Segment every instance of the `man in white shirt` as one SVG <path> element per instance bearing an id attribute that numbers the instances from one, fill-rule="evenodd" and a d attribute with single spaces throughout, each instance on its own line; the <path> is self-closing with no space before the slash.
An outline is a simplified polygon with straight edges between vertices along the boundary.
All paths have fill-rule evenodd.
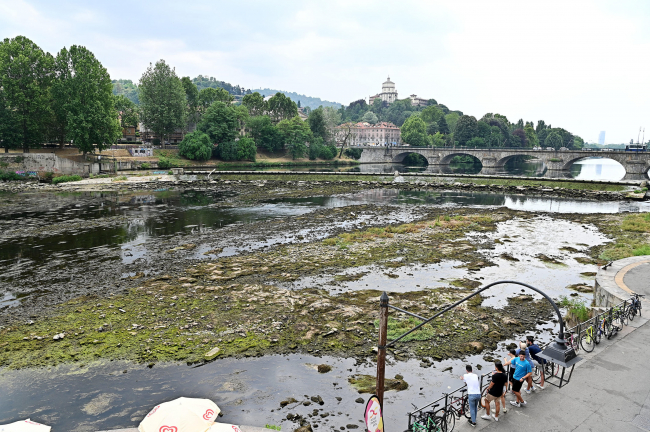
<path id="1" fill-rule="evenodd" d="M 476 418 L 478 407 L 479 402 L 480 404 L 481 392 L 480 387 L 479 380 L 478 376 L 472 372 L 472 366 L 467 364 L 466 369 L 467 373 L 461 377 L 465 382 L 467 386 L 468 395 L 468 399 L 471 417 L 468 421 L 471 426 L 474 427 L 476 426 Z"/>

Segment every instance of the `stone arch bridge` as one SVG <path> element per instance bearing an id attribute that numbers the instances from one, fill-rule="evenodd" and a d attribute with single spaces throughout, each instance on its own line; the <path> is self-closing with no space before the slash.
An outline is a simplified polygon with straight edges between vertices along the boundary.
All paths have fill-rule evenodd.
<path id="1" fill-rule="evenodd" d="M 650 168 L 650 152 L 601 151 L 573 150 L 562 151 L 556 150 L 507 149 L 428 148 L 393 146 L 385 147 L 375 146 L 373 147 L 364 147 L 359 162 L 364 163 L 401 163 L 408 154 L 415 153 L 422 155 L 427 159 L 431 171 L 439 171 L 444 173 L 454 157 L 468 155 L 475 157 L 480 161 L 483 167 L 481 174 L 489 174 L 497 168 L 503 167 L 509 160 L 516 156 L 532 156 L 542 161 L 546 166 L 551 177 L 563 177 L 568 175 L 571 166 L 578 161 L 587 158 L 605 158 L 613 160 L 619 163 L 625 168 L 626 173 L 624 180 L 643 180 L 649 178 L 647 173 Z"/>

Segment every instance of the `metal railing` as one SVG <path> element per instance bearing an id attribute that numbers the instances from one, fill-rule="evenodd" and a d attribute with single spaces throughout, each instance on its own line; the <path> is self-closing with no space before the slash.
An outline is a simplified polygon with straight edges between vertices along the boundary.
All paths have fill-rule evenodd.
<path id="1" fill-rule="evenodd" d="M 415 419 L 426 409 L 438 404 L 439 406 L 435 408 L 434 412 L 443 416 L 450 411 L 450 406 L 458 403 L 464 404 L 465 393 L 467 392 L 467 385 L 463 384 L 462 386 L 448 393 L 443 393 L 442 396 L 427 404 L 408 413 L 408 430 L 412 430 L 412 426 Z M 565 334 L 573 334 L 577 341 L 572 347 L 578 352 L 580 348 L 582 334 L 588 329 L 593 326 L 595 331 L 598 331 L 602 318 L 607 316 L 610 320 L 614 321 L 614 310 L 619 311 L 623 314 L 627 313 L 627 307 L 633 302 L 630 300 L 625 300 L 611 307 L 584 322 L 580 322 L 576 325 L 564 331 Z M 480 385 L 481 395 L 483 395 L 485 389 L 491 381 L 490 377 L 493 372 L 489 372 L 480 376 Z M 508 366 L 505 370 L 509 377 L 510 366 Z M 543 350 L 547 344 L 544 344 L 539 347 Z M 625 324 L 621 318 L 621 327 Z M 541 374 L 545 370 L 541 367 Z M 570 341 L 567 340 L 567 346 Z M 452 432 L 448 429 L 447 432 Z"/>

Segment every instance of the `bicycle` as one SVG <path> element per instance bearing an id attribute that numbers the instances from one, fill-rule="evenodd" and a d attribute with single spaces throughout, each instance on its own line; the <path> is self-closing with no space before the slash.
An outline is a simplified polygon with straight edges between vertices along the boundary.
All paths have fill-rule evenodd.
<path id="1" fill-rule="evenodd" d="M 592 352 L 595 346 L 596 342 L 596 337 L 597 331 L 593 324 L 586 328 L 583 335 L 580 339 L 580 344 L 582 348 L 585 352 Z"/>
<path id="2" fill-rule="evenodd" d="M 641 314 L 642 304 L 640 300 L 640 297 L 645 297 L 644 295 L 633 293 L 631 303 L 628 307 L 628 316 L 629 320 L 633 321 L 637 313 L 641 318 Z"/>
<path id="3" fill-rule="evenodd" d="M 565 340 L 567 344 L 568 345 L 572 347 L 576 352 L 579 351 L 580 346 L 579 345 L 579 339 L 577 334 L 574 338 L 574 332 L 565 332 Z"/>
<path id="4" fill-rule="evenodd" d="M 533 382 L 537 384 L 541 383 L 541 374 L 544 373 L 545 380 L 552 377 L 557 375 L 559 372 L 559 366 L 553 362 L 547 361 L 542 365 L 537 362 L 533 370 L 533 374 L 532 376 Z"/>
<path id="5" fill-rule="evenodd" d="M 412 432 L 450 432 L 452 431 L 447 429 L 447 425 L 445 417 L 436 415 L 435 408 L 440 404 L 436 404 L 432 406 L 433 410 L 425 412 L 420 412 L 416 419 L 410 427 L 409 430 Z"/>
<path id="6" fill-rule="evenodd" d="M 471 419 L 471 415 L 469 407 L 469 402 L 466 388 L 461 392 L 461 396 L 456 399 L 452 399 L 448 405 L 447 409 L 445 412 L 445 419 L 447 424 L 447 428 L 449 432 L 455 427 L 456 416 L 459 420 L 461 416 L 463 416 L 468 419 Z"/>

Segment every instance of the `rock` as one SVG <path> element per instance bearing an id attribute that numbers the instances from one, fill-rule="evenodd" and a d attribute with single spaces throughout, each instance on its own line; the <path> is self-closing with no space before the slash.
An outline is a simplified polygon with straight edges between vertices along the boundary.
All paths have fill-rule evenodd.
<path id="1" fill-rule="evenodd" d="M 360 397 L 356 399 L 355 402 L 358 403 L 364 403 L 364 399 Z"/>
<path id="2" fill-rule="evenodd" d="M 311 404 L 311 402 L 309 401 L 304 401 L 302 404 L 305 406 L 310 406 Z"/>
<path id="3" fill-rule="evenodd" d="M 358 427 L 358 425 L 354 424 L 347 424 L 346 427 L 348 429 L 357 429 Z"/>
<path id="4" fill-rule="evenodd" d="M 57 334 L 53 336 L 53 340 L 59 340 L 64 338 L 65 336 L 65 334 L 63 333 L 59 333 L 61 334 Z"/>
<path id="5" fill-rule="evenodd" d="M 335 397 L 336 400 L 340 402 L 342 399 L 342 397 Z"/>
<path id="6" fill-rule="evenodd" d="M 291 397 L 289 398 L 284 400 L 280 402 L 280 407 L 282 408 L 289 404 L 298 402 L 295 398 Z"/>
<path id="7" fill-rule="evenodd" d="M 483 351 L 484 349 L 484 344 L 481 342 L 476 341 L 474 342 L 469 342 L 468 344 L 474 352 L 479 353 Z"/>
<path id="8" fill-rule="evenodd" d="M 321 396 L 319 395 L 317 396 L 313 396 L 310 398 L 312 402 L 317 403 L 320 405 L 324 405 L 324 402 Z"/>
<path id="9" fill-rule="evenodd" d="M 215 347 L 208 352 L 204 356 L 206 360 L 211 360 L 215 358 L 218 354 L 220 352 L 220 348 L 219 347 Z"/>
<path id="10" fill-rule="evenodd" d="M 317 366 L 317 369 L 319 373 L 326 373 L 331 371 L 331 366 L 326 364 L 322 364 Z"/>

